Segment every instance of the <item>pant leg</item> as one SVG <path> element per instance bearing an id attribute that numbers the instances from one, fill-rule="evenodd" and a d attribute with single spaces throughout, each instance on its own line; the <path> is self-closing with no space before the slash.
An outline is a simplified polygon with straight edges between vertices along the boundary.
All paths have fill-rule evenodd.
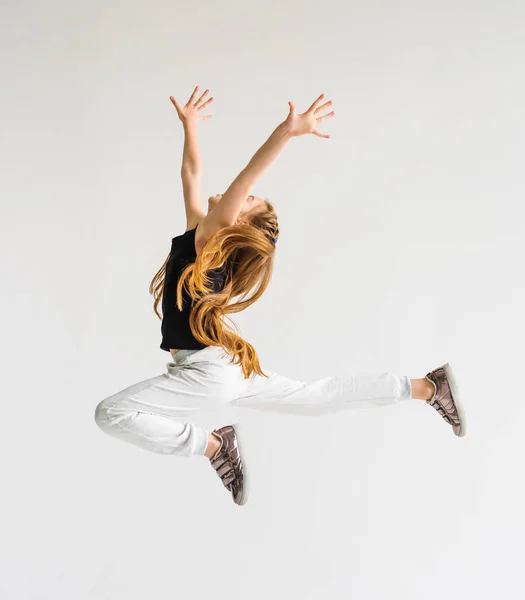
<path id="1" fill-rule="evenodd" d="M 282 412 L 308 416 L 320 415 L 358 407 L 391 405 L 412 398 L 412 389 L 409 377 L 386 372 L 345 375 L 328 376 L 310 382 L 291 379 L 263 368 L 269 379 L 259 376 L 251 379 L 242 394 L 232 401 L 232 405 L 266 411 Z"/>
<path id="2" fill-rule="evenodd" d="M 237 396 L 246 384 L 239 367 L 228 364 L 213 346 L 202 350 L 177 353 L 173 362 L 168 363 L 166 373 L 132 385 L 101 401 L 95 409 L 95 421 L 103 431 L 113 436 L 158 454 L 184 456 L 205 455 L 210 430 L 198 423 L 218 411 L 233 397 Z"/>
<path id="3" fill-rule="evenodd" d="M 102 430 L 110 435 L 159 454 L 172 454 L 181 456 L 204 455 L 207 445 L 208 431 L 190 421 L 193 411 L 180 405 L 180 398 L 171 395 L 177 393 L 162 374 L 135 384 L 101 401 L 95 409 L 95 421 Z"/>

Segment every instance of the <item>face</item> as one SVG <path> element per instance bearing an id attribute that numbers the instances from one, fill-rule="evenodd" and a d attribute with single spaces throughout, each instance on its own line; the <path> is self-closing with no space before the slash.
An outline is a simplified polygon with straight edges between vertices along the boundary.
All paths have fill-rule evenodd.
<path id="1" fill-rule="evenodd" d="M 237 218 L 241 219 L 248 217 L 251 213 L 256 212 L 258 208 L 264 204 L 264 199 L 253 195 L 249 195 L 246 199 Z M 208 212 L 214 208 L 222 198 L 223 194 L 218 194 L 214 196 L 211 196 L 208 200 L 209 209 Z"/>

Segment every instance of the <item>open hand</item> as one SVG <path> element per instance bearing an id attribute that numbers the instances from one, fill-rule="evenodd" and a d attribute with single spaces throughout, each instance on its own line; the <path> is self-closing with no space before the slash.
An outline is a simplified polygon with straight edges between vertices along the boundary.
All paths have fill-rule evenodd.
<path id="1" fill-rule="evenodd" d="M 197 100 L 196 97 L 200 87 L 196 86 L 190 98 L 185 106 L 181 107 L 178 103 L 174 96 L 170 96 L 170 99 L 177 111 L 180 120 L 184 123 L 190 123 L 208 119 L 212 117 L 212 115 L 202 115 L 201 110 L 214 100 L 212 96 L 204 102 L 205 97 L 208 95 L 209 91 L 207 88 L 204 92 Z"/>
<path id="2" fill-rule="evenodd" d="M 325 115 L 319 117 L 320 113 L 326 110 L 332 105 L 332 101 L 328 101 L 323 104 L 321 104 L 325 94 L 321 94 L 305 113 L 297 114 L 294 103 L 289 101 L 290 112 L 286 120 L 282 125 L 294 136 L 298 136 L 311 133 L 320 137 L 328 139 L 329 135 L 320 133 L 316 128 L 319 123 L 335 115 L 335 110 Z"/>

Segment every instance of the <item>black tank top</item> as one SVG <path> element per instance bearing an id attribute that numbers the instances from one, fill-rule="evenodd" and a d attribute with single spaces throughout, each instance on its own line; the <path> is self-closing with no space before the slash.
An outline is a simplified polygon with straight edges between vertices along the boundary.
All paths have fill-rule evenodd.
<path id="1" fill-rule="evenodd" d="M 170 256 L 166 265 L 166 270 L 162 304 L 162 321 L 161 328 L 162 340 L 159 348 L 168 351 L 172 349 L 202 349 L 206 347 L 193 336 L 189 324 L 189 318 L 192 306 L 191 299 L 183 287 L 182 291 L 183 307 L 180 312 L 176 303 L 176 295 L 177 285 L 181 274 L 185 267 L 196 260 L 195 237 L 197 226 L 172 239 Z M 208 275 L 212 277 L 214 293 L 220 291 L 224 285 L 227 271 L 225 266 L 210 271 Z"/>

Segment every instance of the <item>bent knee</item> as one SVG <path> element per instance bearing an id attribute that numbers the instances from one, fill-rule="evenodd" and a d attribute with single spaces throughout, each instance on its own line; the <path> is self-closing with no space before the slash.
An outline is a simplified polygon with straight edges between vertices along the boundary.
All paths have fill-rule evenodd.
<path id="1" fill-rule="evenodd" d="M 111 424 L 111 420 L 110 409 L 115 406 L 117 400 L 113 397 L 110 397 L 103 400 L 97 405 L 95 409 L 94 416 L 95 421 L 99 427 L 103 429 Z"/>

